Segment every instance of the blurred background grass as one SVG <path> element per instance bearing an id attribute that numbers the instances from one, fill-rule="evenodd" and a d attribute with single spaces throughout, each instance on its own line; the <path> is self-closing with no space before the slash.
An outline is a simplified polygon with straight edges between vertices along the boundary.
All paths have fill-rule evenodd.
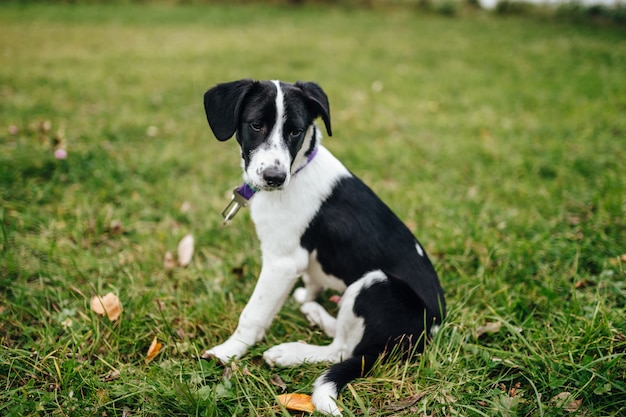
<path id="1" fill-rule="evenodd" d="M 210 134 L 202 108 L 202 93 L 215 83 L 241 78 L 319 81 L 330 98 L 334 136 L 323 143 L 378 192 L 417 235 L 432 256 L 449 300 L 450 318 L 422 359 L 406 366 L 392 361 L 342 394 L 347 411 L 360 415 L 561 415 L 572 403 L 585 415 L 620 415 L 626 400 L 624 255 L 626 251 L 625 149 L 626 127 L 626 37 L 622 27 L 529 16 L 496 16 L 470 9 L 453 17 L 402 7 L 214 5 L 51 5 L 0 4 L 0 201 L 0 342 L 1 413 L 8 415 L 280 415 L 272 395 L 282 390 L 271 383 L 279 376 L 291 391 L 310 392 L 312 381 L 325 366 L 306 366 L 291 370 L 270 370 L 259 361 L 260 352 L 275 343 L 297 339 L 328 343 L 317 329 L 309 329 L 293 302 L 285 306 L 265 341 L 229 372 L 198 359 L 198 352 L 223 340 L 233 329 L 260 268 L 258 247 L 247 212 L 223 229 L 219 213 L 241 176 L 235 143 L 219 144 Z M 190 267 L 164 270 L 163 258 L 186 232 L 196 237 L 196 253 Z M 89 297 L 113 290 L 123 302 L 122 320 L 112 323 L 89 312 Z M 164 351 L 148 366 L 143 361 L 153 336 L 164 342 Z M 397 410 L 398 401 L 424 394 L 420 401 Z M 496 333 L 482 334 L 481 326 L 495 323 Z M 67 159 L 55 159 L 54 150 L 67 150 Z M 562 392 L 572 397 L 561 405 Z"/>

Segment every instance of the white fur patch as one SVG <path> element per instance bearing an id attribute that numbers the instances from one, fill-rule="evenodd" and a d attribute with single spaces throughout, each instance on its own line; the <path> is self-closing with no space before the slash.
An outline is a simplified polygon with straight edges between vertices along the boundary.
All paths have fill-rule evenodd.
<path id="1" fill-rule="evenodd" d="M 424 256 L 424 252 L 422 248 L 419 243 L 416 242 L 416 249 L 419 255 L 422 257 Z"/>

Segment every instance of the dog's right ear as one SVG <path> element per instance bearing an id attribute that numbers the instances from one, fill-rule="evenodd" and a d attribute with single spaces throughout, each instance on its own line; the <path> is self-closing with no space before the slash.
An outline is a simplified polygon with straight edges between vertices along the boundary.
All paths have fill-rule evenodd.
<path id="1" fill-rule="evenodd" d="M 232 137 L 236 130 L 239 119 L 239 115 L 241 104 L 246 94 L 254 84 L 254 81 L 249 79 L 242 80 L 219 84 L 207 91 L 204 95 L 204 106 L 208 122 L 214 134 L 219 141 L 224 141 Z"/>

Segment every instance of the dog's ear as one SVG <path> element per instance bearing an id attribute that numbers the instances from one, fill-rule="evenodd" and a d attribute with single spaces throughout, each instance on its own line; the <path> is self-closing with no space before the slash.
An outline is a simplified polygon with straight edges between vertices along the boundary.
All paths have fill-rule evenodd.
<path id="1" fill-rule="evenodd" d="M 316 116 L 321 116 L 324 122 L 328 135 L 332 137 L 329 102 L 327 96 L 320 86 L 313 82 L 304 82 L 298 81 L 294 85 L 302 90 L 307 98 L 312 109 L 316 114 Z"/>
<path id="2" fill-rule="evenodd" d="M 239 115 L 241 104 L 246 94 L 254 84 L 254 81 L 249 79 L 242 80 L 219 84 L 207 91 L 204 95 L 204 106 L 208 122 L 214 134 L 220 141 L 224 141 L 232 137 L 236 130 L 239 119 Z"/>

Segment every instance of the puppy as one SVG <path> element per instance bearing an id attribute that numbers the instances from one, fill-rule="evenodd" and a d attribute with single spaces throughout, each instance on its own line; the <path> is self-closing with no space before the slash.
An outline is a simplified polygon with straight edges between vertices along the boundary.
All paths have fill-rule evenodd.
<path id="1" fill-rule="evenodd" d="M 317 83 L 239 80 L 218 85 L 205 92 L 204 104 L 208 122 L 216 138 L 223 142 L 234 135 L 240 147 L 244 184 L 235 191 L 233 204 L 226 215 L 227 221 L 241 205 L 248 205 L 262 249 L 262 269 L 253 293 L 241 314 L 237 328 L 228 340 L 204 352 L 204 359 L 216 358 L 224 363 L 241 357 L 254 344 L 260 341 L 299 278 L 305 285 L 295 290 L 293 296 L 301 305 L 300 309 L 311 323 L 320 327 L 333 341 L 327 346 L 317 346 L 299 342 L 283 343 L 264 352 L 264 360 L 272 366 L 295 366 L 303 363 L 328 362 L 334 364 L 315 381 L 312 400 L 317 410 L 326 414 L 341 415 L 335 401 L 339 392 L 351 379 L 364 376 L 382 353 L 397 349 L 407 354 L 423 348 L 430 330 L 441 323 L 445 315 L 444 295 L 436 273 L 424 249 L 407 228 L 380 199 L 321 144 L 321 132 L 313 121 L 320 116 L 328 135 L 332 136 L 329 103 L 326 95 Z M 315 299 L 324 287 L 343 292 L 337 317 L 332 317 Z"/>

